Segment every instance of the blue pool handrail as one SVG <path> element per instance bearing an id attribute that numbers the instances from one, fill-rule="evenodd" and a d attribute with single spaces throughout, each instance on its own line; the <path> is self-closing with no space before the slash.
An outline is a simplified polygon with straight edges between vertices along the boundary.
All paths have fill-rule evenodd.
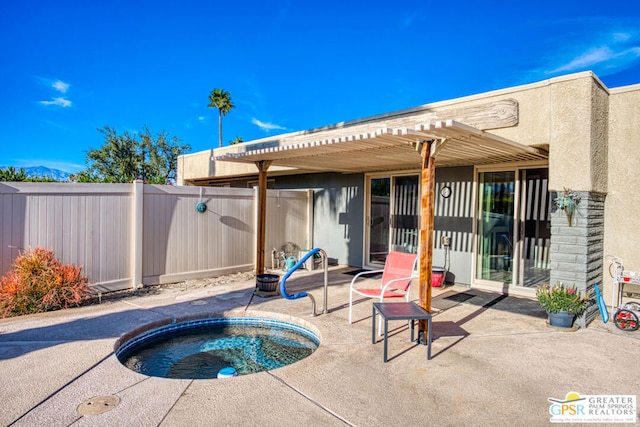
<path id="1" fill-rule="evenodd" d="M 327 299 L 328 265 L 328 260 L 325 251 L 320 248 L 314 248 L 306 253 L 294 266 L 289 269 L 280 282 L 280 293 L 286 300 L 293 300 L 306 297 L 308 296 L 312 302 L 312 316 L 316 316 L 315 307 L 315 298 L 310 294 L 306 292 L 302 292 L 291 295 L 286 292 L 286 281 L 294 271 L 301 267 L 308 259 L 314 256 L 319 252 L 321 256 L 325 275 L 324 298 L 324 309 L 323 313 L 327 314 Z"/>

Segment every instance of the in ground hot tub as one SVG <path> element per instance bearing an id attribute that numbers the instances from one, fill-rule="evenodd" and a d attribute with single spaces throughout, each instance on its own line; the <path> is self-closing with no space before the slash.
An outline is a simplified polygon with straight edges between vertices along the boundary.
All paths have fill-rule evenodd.
<path id="1" fill-rule="evenodd" d="M 320 340 L 317 334 L 309 328 L 293 323 L 269 318 L 255 317 L 211 317 L 185 320 L 149 328 L 140 332 L 128 334 L 116 343 L 116 356 L 123 365 L 141 374 L 158 377 L 181 379 L 208 379 L 250 374 L 279 368 L 294 363 L 311 355 L 319 346 Z"/>

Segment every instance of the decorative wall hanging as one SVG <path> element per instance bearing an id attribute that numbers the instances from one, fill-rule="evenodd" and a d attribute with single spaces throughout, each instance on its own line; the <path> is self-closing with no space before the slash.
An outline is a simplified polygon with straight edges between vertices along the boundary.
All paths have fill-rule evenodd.
<path id="1" fill-rule="evenodd" d="M 569 189 L 565 187 L 563 192 L 558 192 L 558 197 L 553 200 L 557 208 L 564 211 L 566 215 L 569 227 L 573 225 L 572 224 L 573 216 L 576 210 L 577 206 L 580 202 L 581 198 L 578 193 Z"/>

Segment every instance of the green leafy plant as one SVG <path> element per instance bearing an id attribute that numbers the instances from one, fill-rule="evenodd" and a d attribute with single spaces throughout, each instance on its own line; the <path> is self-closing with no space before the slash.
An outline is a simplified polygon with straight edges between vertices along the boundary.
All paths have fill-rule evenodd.
<path id="1" fill-rule="evenodd" d="M 190 145 L 181 143 L 177 137 L 170 137 L 164 130 L 156 136 L 145 126 L 142 132 L 133 133 L 125 132 L 121 135 L 112 127 L 106 126 L 98 131 L 104 135 L 105 140 L 103 146 L 97 149 L 90 149 L 86 154 L 87 169 L 69 177 L 72 182 L 80 182 L 129 183 L 139 179 L 149 184 L 174 184 L 177 178 L 177 158 L 191 149 Z"/>
<path id="2" fill-rule="evenodd" d="M 578 317 L 582 315 L 586 310 L 590 298 L 589 294 L 582 296 L 575 286 L 566 286 L 560 282 L 553 286 L 547 285 L 543 285 L 538 288 L 536 292 L 536 296 L 540 304 L 547 312 L 552 313 L 566 312 L 574 314 Z"/>
<path id="3" fill-rule="evenodd" d="M 0 278 L 0 318 L 15 316 L 32 313 L 49 311 L 78 306 L 89 293 L 88 278 L 81 273 L 82 267 L 63 264 L 54 257 L 53 251 L 39 248 L 21 253 L 14 261 L 11 269 L 4 277 Z"/>

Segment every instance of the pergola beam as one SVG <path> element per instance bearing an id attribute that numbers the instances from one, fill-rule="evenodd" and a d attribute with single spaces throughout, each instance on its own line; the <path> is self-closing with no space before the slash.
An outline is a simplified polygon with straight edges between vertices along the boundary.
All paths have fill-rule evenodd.
<path id="1" fill-rule="evenodd" d="M 257 225 L 256 259 L 256 275 L 263 274 L 265 267 L 265 251 L 266 229 L 266 209 L 267 199 L 266 195 L 267 185 L 267 172 L 272 162 L 268 160 L 262 160 L 254 162 L 258 170 L 258 194 Z"/>
<path id="2" fill-rule="evenodd" d="M 419 305 L 430 313 L 431 311 L 432 295 L 432 266 L 433 246 L 434 212 L 435 172 L 435 159 L 431 156 L 432 150 L 432 146 L 437 143 L 432 140 L 422 142 L 421 156 L 422 160 L 421 167 L 421 199 L 419 269 Z M 420 320 L 418 329 L 419 339 L 422 344 L 426 344 L 426 338 L 428 330 L 428 322 L 425 320 Z"/>

